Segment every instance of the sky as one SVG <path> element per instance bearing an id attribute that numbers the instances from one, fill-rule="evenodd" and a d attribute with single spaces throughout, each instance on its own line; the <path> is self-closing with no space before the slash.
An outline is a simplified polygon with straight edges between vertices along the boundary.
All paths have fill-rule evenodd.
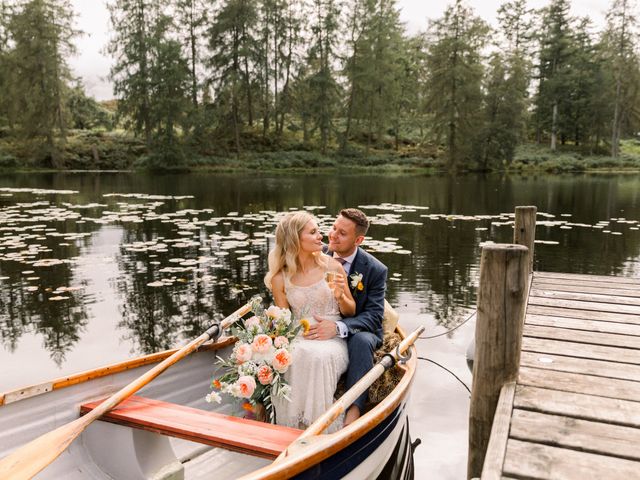
<path id="1" fill-rule="evenodd" d="M 81 77 L 88 93 L 100 100 L 113 98 L 111 85 L 107 79 L 112 61 L 104 51 L 110 35 L 108 13 L 105 0 L 71 0 L 77 14 L 76 27 L 86 33 L 76 40 L 78 54 L 69 62 L 76 76 Z M 409 32 L 414 33 L 425 29 L 429 19 L 435 19 L 440 17 L 450 2 L 443 0 L 397 0 L 401 11 L 401 18 L 406 24 Z M 604 14 L 611 4 L 611 0 L 572 0 L 572 14 L 578 16 L 589 16 L 597 27 L 604 25 Z M 497 10 L 504 0 L 467 0 L 477 15 L 494 25 Z M 532 8 L 540 8 L 548 4 L 549 0 L 529 0 L 528 4 Z"/>

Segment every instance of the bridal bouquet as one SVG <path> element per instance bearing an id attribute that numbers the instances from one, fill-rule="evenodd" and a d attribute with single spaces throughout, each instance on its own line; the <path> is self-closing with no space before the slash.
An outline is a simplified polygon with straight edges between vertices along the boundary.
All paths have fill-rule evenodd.
<path id="1" fill-rule="evenodd" d="M 301 324 L 294 324 L 290 310 L 272 306 L 265 310 L 257 301 L 252 308 L 254 315 L 246 320 L 237 322 L 231 330 L 232 335 L 238 338 L 232 353 L 226 360 L 218 356 L 218 362 L 224 373 L 219 377 L 212 380 L 212 392 L 205 398 L 209 402 L 221 402 L 220 393 L 227 394 L 243 401 L 243 409 L 254 411 L 258 403 L 264 406 L 269 421 L 275 424 L 275 414 L 272 404 L 273 396 L 289 400 L 290 387 L 282 377 L 292 363 L 291 343 L 301 328 Z"/>

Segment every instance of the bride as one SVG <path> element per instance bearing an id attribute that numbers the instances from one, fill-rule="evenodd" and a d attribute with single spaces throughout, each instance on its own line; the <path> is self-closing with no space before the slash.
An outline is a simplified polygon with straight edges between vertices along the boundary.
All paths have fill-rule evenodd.
<path id="1" fill-rule="evenodd" d="M 355 312 L 355 302 L 349 290 L 345 273 L 341 264 L 329 256 L 322 254 L 322 235 L 314 218 L 306 212 L 294 212 L 286 215 L 278 224 L 275 234 L 275 246 L 269 255 L 269 270 L 265 278 L 265 284 L 272 291 L 275 303 L 278 307 L 291 309 L 293 316 L 298 320 L 305 318 L 310 323 L 340 320 L 341 316 L 352 316 Z M 304 334 L 294 340 L 291 366 L 284 376 L 291 387 L 291 401 L 277 398 L 273 401 L 276 413 L 276 423 L 297 428 L 306 428 L 333 404 L 333 397 L 339 377 L 346 371 L 348 364 L 347 344 L 345 339 L 336 337 L 328 340 L 318 339 L 316 335 Z M 332 432 L 342 427 L 342 418 L 338 418 L 326 431 Z"/>

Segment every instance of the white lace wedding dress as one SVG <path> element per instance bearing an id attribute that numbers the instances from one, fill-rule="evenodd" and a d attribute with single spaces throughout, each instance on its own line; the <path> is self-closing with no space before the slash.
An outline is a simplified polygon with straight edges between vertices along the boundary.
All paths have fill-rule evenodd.
<path id="1" fill-rule="evenodd" d="M 291 366 L 285 374 L 285 378 L 291 387 L 291 402 L 278 398 L 274 399 L 277 424 L 299 428 L 306 428 L 334 403 L 334 395 L 339 377 L 346 371 L 348 364 L 348 354 L 346 340 L 338 337 L 327 340 L 307 340 L 300 333 L 293 343 Z M 295 319 L 307 318 L 311 324 L 317 323 L 312 315 L 319 315 L 330 320 L 340 320 L 339 307 L 327 283 L 323 280 L 306 287 L 297 286 L 285 278 L 285 293 L 293 315 Z M 342 428 L 343 417 L 341 415 L 326 431 L 330 433 Z"/>

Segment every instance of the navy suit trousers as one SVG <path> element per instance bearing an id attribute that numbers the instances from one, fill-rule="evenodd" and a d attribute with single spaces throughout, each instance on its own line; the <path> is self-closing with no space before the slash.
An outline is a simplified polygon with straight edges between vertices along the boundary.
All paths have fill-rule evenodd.
<path id="1" fill-rule="evenodd" d="M 374 352 L 380 347 L 382 343 L 378 337 L 372 333 L 363 331 L 348 336 L 349 367 L 348 365 L 346 384 L 347 389 L 351 388 L 358 381 L 373 367 Z M 368 390 L 357 398 L 354 404 L 358 406 L 361 413 L 364 413 L 364 408 L 367 400 Z"/>

